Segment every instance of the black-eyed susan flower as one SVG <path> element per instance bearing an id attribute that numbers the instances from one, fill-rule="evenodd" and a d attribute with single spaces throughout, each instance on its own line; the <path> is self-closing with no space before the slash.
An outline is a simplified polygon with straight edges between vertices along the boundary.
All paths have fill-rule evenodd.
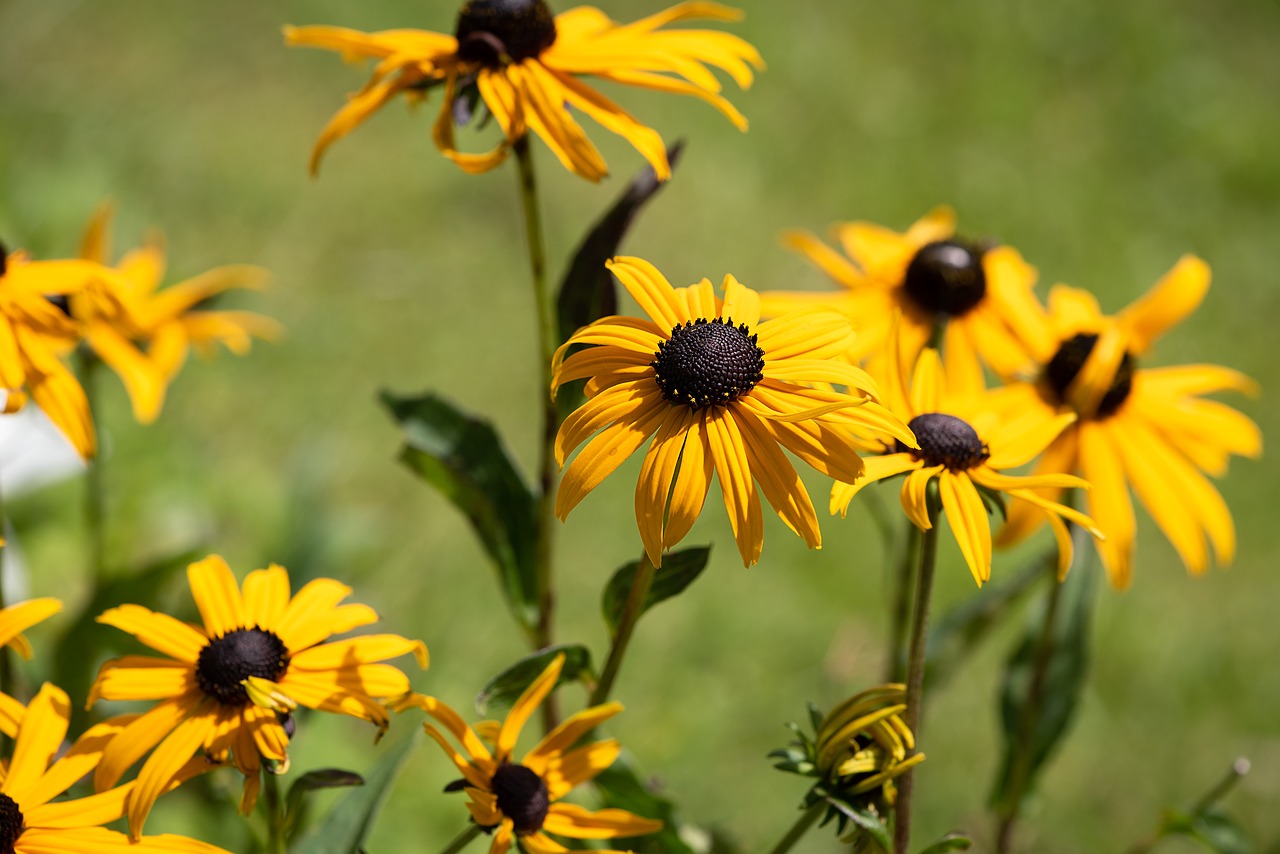
<path id="1" fill-rule="evenodd" d="M 70 295 L 81 292 L 108 272 L 98 264 L 75 259 L 34 261 L 21 251 L 9 253 L 0 245 L 0 383 L 7 394 L 2 411 L 9 414 L 23 408 L 29 395 L 86 459 L 95 455 L 96 441 L 89 406 L 83 389 L 58 355 L 74 346 L 80 335 L 80 327 L 62 308 Z"/>
<path id="2" fill-rule="evenodd" d="M 407 29 L 368 33 L 332 26 L 286 27 L 286 43 L 340 51 L 347 60 L 377 59 L 373 77 L 329 122 L 315 146 L 310 167 L 314 173 L 325 150 L 400 92 L 416 100 L 439 84 L 445 89 L 433 136 L 439 151 L 469 173 L 485 172 L 503 161 L 511 145 L 531 131 L 540 137 L 567 169 L 594 182 L 608 174 L 605 161 L 572 115 L 577 111 L 626 139 L 651 163 L 661 181 L 669 177 L 671 171 L 661 137 L 580 78 L 584 75 L 652 90 L 694 96 L 711 103 L 743 131 L 747 121 L 720 93 L 721 85 L 708 66 L 719 68 L 745 89 L 753 80 L 752 68 L 764 67 L 757 51 L 742 39 L 722 32 L 665 28 L 667 24 L 694 19 L 737 21 L 741 13 L 711 2 L 687 2 L 630 24 L 618 25 L 597 9 L 583 5 L 556 16 L 543 0 L 468 0 L 459 12 L 454 35 Z M 484 155 L 459 152 L 455 142 L 455 124 L 463 124 L 480 101 L 498 123 L 504 138 Z"/>
<path id="3" fill-rule="evenodd" d="M 551 731 L 518 761 L 513 760 L 517 741 L 526 722 L 554 688 L 565 659 L 560 654 L 522 694 L 498 729 L 491 750 L 454 710 L 433 697 L 414 694 L 398 705 L 402 709 L 418 707 L 435 719 L 462 749 L 462 753 L 433 725 L 425 725 L 426 732 L 437 741 L 464 777 L 456 785 L 467 793 L 470 815 L 478 826 L 494 834 L 489 854 L 504 854 L 515 844 L 530 854 L 558 854 L 567 850 L 549 835 L 583 839 L 605 839 L 646 835 L 662 829 L 662 823 L 619 809 L 590 810 L 561 801 L 573 788 L 594 778 L 613 763 L 622 749 L 614 738 L 579 745 L 580 740 L 623 709 L 621 704 L 613 702 L 578 711 Z"/>
<path id="4" fill-rule="evenodd" d="M 108 610 L 97 620 L 133 634 L 139 641 L 169 657 L 127 656 L 104 663 L 88 700 L 161 700 L 156 706 L 133 720 L 108 744 L 94 778 L 98 790 L 112 787 L 128 768 L 149 752 L 127 810 L 131 832 L 137 836 L 154 801 L 193 754 L 201 751 L 216 763 L 232 759 L 246 778 L 242 808 L 246 814 L 256 800 L 262 759 L 275 774 L 287 769 L 288 715 L 297 705 L 364 718 L 385 730 L 389 716 L 380 699 L 403 696 L 411 689 L 404 673 L 383 661 L 412 652 L 425 668 L 428 650 L 421 642 L 390 634 L 370 635 L 323 643 L 332 635 L 376 622 L 377 616 L 367 605 L 341 604 L 352 589 L 329 578 L 310 581 L 291 597 L 288 573 L 279 565 L 249 573 L 241 590 L 227 564 L 215 554 L 188 567 L 188 579 L 204 625 L 195 626 L 133 604 Z"/>
<path id="5" fill-rule="evenodd" d="M 21 633 L 62 610 L 61 600 L 46 597 L 34 599 L 8 606 L 0 610 L 0 646 L 11 646 L 24 658 L 28 659 L 32 658 L 32 650 L 29 643 Z"/>
<path id="6" fill-rule="evenodd" d="M 642 259 L 619 257 L 607 265 L 648 315 L 648 320 L 611 315 L 577 331 L 555 354 L 552 392 L 565 382 L 586 378 L 586 403 L 564 420 L 554 448 L 559 463 L 594 434 L 566 470 L 556 496 L 555 513 L 562 520 L 596 486 L 652 436 L 636 489 L 635 512 L 646 554 L 656 568 L 665 550 L 680 542 L 699 516 L 715 472 L 745 566 L 758 562 L 763 542 L 762 514 L 756 483 L 784 522 L 813 548 L 821 544 L 819 524 L 807 491 L 782 449 L 786 448 L 821 473 L 848 482 L 860 477 L 859 435 L 916 445 L 907 425 L 875 400 L 875 385 L 870 376 L 841 358 L 855 339 L 848 319 L 838 311 L 821 307 L 760 322 L 760 296 L 728 275 L 718 297 L 709 279 L 677 290 L 655 267 Z M 833 391 L 830 383 L 848 387 L 849 393 Z M 579 345 L 590 345 L 567 357 L 569 349 Z"/>
<path id="7" fill-rule="evenodd" d="M 159 415 L 168 385 L 179 372 L 192 346 L 202 355 L 212 354 L 220 343 L 238 355 L 248 352 L 253 338 L 273 338 L 280 332 L 277 322 L 253 312 L 203 309 L 202 304 L 231 288 L 262 289 L 267 278 L 264 270 L 243 264 L 216 268 L 160 290 L 167 264 L 162 241 L 158 235 L 139 248 L 124 255 L 108 276 L 100 277 L 93 288 L 69 300 L 70 313 L 83 323 L 84 339 L 88 346 L 119 375 L 130 397 L 134 415 L 140 423 L 152 423 Z M 83 238 L 82 257 L 105 266 L 110 263 L 109 232 L 111 208 L 103 205 L 92 219 Z"/>
<path id="8" fill-rule="evenodd" d="M 123 834 L 100 826 L 122 817 L 133 783 L 79 799 L 53 801 L 92 770 L 102 755 L 104 745 L 120 730 L 116 723 L 95 725 L 60 756 L 70 717 L 70 701 L 63 690 L 46 683 L 16 721 L 0 716 L 0 731 L 14 740 L 12 755 L 0 767 L 0 851 L 9 854 L 105 854 L 109 852 L 227 854 L 223 849 L 188 838 L 167 834 L 131 840 Z M 187 763 L 175 776 L 175 784 L 202 770 L 202 763 Z"/>
<path id="9" fill-rule="evenodd" d="M 1037 274 L 1012 247 L 987 245 L 956 237 L 954 211 L 940 206 L 916 222 L 904 234 L 862 220 L 838 225 L 833 229 L 844 256 L 807 232 L 787 232 L 783 241 L 806 256 L 844 289 L 841 293 L 773 291 L 762 294 L 766 317 L 818 303 L 838 307 L 853 320 L 858 337 L 849 356 L 858 361 L 865 360 L 875 376 L 883 376 L 885 367 L 881 362 L 895 315 L 900 315 L 898 336 L 910 360 L 933 341 L 939 329 L 945 327 L 942 351 L 948 374 L 957 391 L 975 392 L 983 387 L 982 361 L 1007 378 L 1026 365 L 1029 358 L 1020 333 L 1039 308 L 1031 291 Z"/>
<path id="10" fill-rule="evenodd" d="M 1058 543 L 1060 576 L 1066 573 L 1072 562 L 1072 543 L 1064 518 L 1097 534 L 1099 528 L 1086 515 L 1032 491 L 1037 487 L 1088 488 L 1086 481 L 1066 473 L 1048 473 L 1025 477 L 1011 476 L 1001 470 L 1023 466 L 1050 444 L 1075 418 L 1070 412 L 1032 421 L 1011 416 L 1000 418 L 983 406 L 982 398 L 950 393 L 937 350 L 926 348 L 917 358 L 910 386 L 905 385 L 901 359 L 889 357 L 885 394 L 889 407 L 907 421 L 920 447 L 886 446 L 884 455 L 865 459 L 865 475 L 854 482 L 839 482 L 832 488 L 830 512 L 845 514 L 853 496 L 869 484 L 906 472 L 900 496 L 906 515 L 922 531 L 932 527 L 927 484 L 936 478 L 942 508 L 974 579 L 980 585 L 990 578 L 992 539 L 987 510 L 979 489 L 1005 494 L 1024 503 L 1050 523 Z M 890 334 L 890 352 L 905 353 Z"/>
<path id="11" fill-rule="evenodd" d="M 1060 285 L 1052 289 L 1040 333 L 1028 339 L 1040 368 L 1033 381 L 1013 384 L 993 393 L 995 405 L 1004 413 L 1049 424 L 1066 411 L 1078 417 L 1048 448 L 1036 468 L 1037 474 L 1079 472 L 1093 485 L 1087 497 L 1089 511 L 1107 537 L 1099 548 L 1112 585 L 1123 590 L 1131 581 L 1136 523 L 1130 495 L 1131 487 L 1192 573 L 1200 574 L 1208 565 L 1210 544 L 1220 564 L 1229 564 L 1235 554 L 1235 532 L 1230 510 L 1205 474 L 1222 476 L 1231 455 L 1260 456 L 1263 440 L 1256 424 L 1238 411 L 1202 396 L 1222 391 L 1255 392 L 1255 384 L 1242 374 L 1219 366 L 1203 364 L 1156 368 L 1138 366 L 1156 340 L 1196 309 L 1207 291 L 1211 276 L 1208 266 L 1197 257 L 1185 256 L 1145 295 L 1112 317 L 1103 314 L 1095 298 L 1083 290 Z M 1000 542 L 1016 542 L 1035 528 L 1039 521 L 1014 508 Z"/>

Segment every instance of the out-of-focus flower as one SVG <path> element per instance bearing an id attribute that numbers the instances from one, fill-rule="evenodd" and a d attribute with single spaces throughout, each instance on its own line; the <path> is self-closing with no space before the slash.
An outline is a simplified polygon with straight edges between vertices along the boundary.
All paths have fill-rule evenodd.
<path id="1" fill-rule="evenodd" d="M 127 632 L 169 657 L 127 656 L 103 664 L 88 700 L 161 700 L 154 708 L 130 721 L 108 744 L 94 778 L 99 791 L 113 786 L 128 768 L 149 752 L 128 805 L 129 828 L 136 838 L 155 800 L 194 753 L 202 751 L 215 763 L 232 759 L 246 778 L 241 808 L 247 814 L 256 800 L 263 758 L 272 773 L 283 773 L 288 767 L 289 714 L 297 705 L 363 718 L 385 730 L 389 714 L 379 700 L 408 694 L 409 681 L 399 668 L 379 662 L 413 652 L 422 667 L 427 666 L 427 649 L 421 642 L 390 634 L 368 635 L 323 644 L 327 637 L 375 622 L 378 616 L 366 605 L 339 605 L 352 589 L 331 579 L 315 579 L 291 597 L 288 573 L 279 565 L 249 573 L 241 590 L 226 562 L 215 554 L 188 567 L 189 584 L 204 625 L 200 628 L 133 604 L 105 611 L 97 620 Z"/>
<path id="2" fill-rule="evenodd" d="M 572 115 L 578 111 L 626 139 L 651 163 L 661 181 L 671 173 L 661 136 L 579 78 L 584 75 L 657 91 L 694 96 L 712 104 L 743 131 L 747 120 L 720 94 L 721 84 L 707 66 L 719 68 L 745 89 L 753 80 L 752 68 L 764 68 L 757 50 L 740 38 L 716 31 L 665 29 L 667 24 L 694 19 L 732 21 L 742 17 L 738 11 L 710 2 L 687 2 L 630 24 L 618 25 L 597 9 L 583 5 L 555 17 L 544 0 L 470 0 L 461 9 L 453 35 L 410 29 L 366 33 L 334 26 L 286 27 L 286 43 L 340 51 L 347 60 L 377 59 L 372 79 L 330 120 L 316 144 L 310 165 L 314 174 L 327 147 L 353 129 L 400 92 L 417 101 L 436 85 L 444 88 L 441 108 L 433 131 L 439 151 L 469 173 L 485 172 L 502 162 L 512 144 L 532 132 L 540 136 L 567 169 L 594 182 L 607 175 L 607 164 Z M 469 154 L 456 150 L 455 124 L 466 124 L 481 101 L 503 131 L 503 139 L 487 154 Z"/>
<path id="3" fill-rule="evenodd" d="M 989 246 L 956 237 L 955 214 L 950 208 L 938 207 L 901 234 L 873 223 L 858 221 L 836 225 L 834 232 L 846 255 L 842 255 L 806 232 L 787 232 L 784 243 L 805 255 L 845 290 L 841 292 L 770 291 L 761 294 L 766 317 L 816 304 L 836 306 L 850 317 L 859 336 L 849 355 L 857 361 L 865 360 L 874 375 L 882 377 L 890 327 L 900 313 L 899 336 L 908 358 L 913 360 L 945 326 L 942 351 L 948 374 L 956 390 L 971 394 L 983 388 L 982 360 L 1003 377 L 1010 377 L 1030 361 L 1020 333 L 1040 309 L 1032 292 L 1037 274 L 1011 246 Z"/>
<path id="4" fill-rule="evenodd" d="M 758 561 L 764 536 L 757 484 L 783 521 L 812 547 L 821 545 L 819 524 L 807 491 L 782 449 L 787 449 L 824 474 L 849 482 L 863 473 L 855 434 L 860 432 L 915 446 L 913 435 L 899 418 L 875 401 L 876 386 L 868 375 L 841 358 L 854 339 L 848 319 L 833 309 L 810 309 L 760 323 L 760 299 L 754 291 L 726 275 L 721 298 L 708 280 L 678 290 L 650 263 L 637 258 L 616 258 L 608 265 L 650 318 L 606 317 L 577 331 L 554 355 L 553 392 L 566 382 L 586 378 L 587 401 L 564 421 L 554 445 L 559 463 L 597 431 L 567 469 L 556 497 L 555 514 L 562 519 L 593 489 L 652 436 L 636 489 L 635 513 L 648 559 L 660 567 L 663 551 L 681 541 L 700 514 L 715 471 L 743 561 L 748 567 Z M 852 393 L 830 391 L 832 383 L 848 386 Z M 566 357 L 570 347 L 591 345 Z"/>
<path id="5" fill-rule="evenodd" d="M 1145 295 L 1115 315 L 1104 315 L 1092 294 L 1062 284 L 1051 290 L 1047 313 L 1028 341 L 1039 367 L 1034 379 L 993 391 L 993 404 L 1002 416 L 1046 425 L 1071 412 L 1077 419 L 1050 445 L 1036 467 L 1036 475 L 1079 472 L 1093 485 L 1087 497 L 1089 511 L 1107 538 L 1098 547 L 1113 587 L 1126 588 L 1131 580 L 1136 525 L 1130 494 L 1131 486 L 1190 571 L 1199 575 L 1208 565 L 1210 543 L 1220 564 L 1231 562 L 1236 546 L 1233 521 L 1226 503 L 1204 474 L 1222 476 L 1231 455 L 1260 456 L 1263 442 L 1257 424 L 1236 410 L 1201 396 L 1222 391 L 1256 392 L 1256 384 L 1236 371 L 1209 364 L 1156 368 L 1138 367 L 1154 342 L 1199 307 L 1212 278 L 1208 266 L 1197 257 L 1185 256 Z M 1040 520 L 1015 506 L 999 541 L 1006 544 L 1018 541 L 1035 529 Z M 1056 487 L 1041 493 L 1052 499 Z"/>
<path id="6" fill-rule="evenodd" d="M 469 797 L 468 808 L 475 823 L 494 834 L 489 854 L 504 854 L 515 844 L 530 854 L 559 854 L 567 849 L 549 837 L 548 833 L 572 838 L 605 839 L 646 835 L 662 829 L 662 823 L 619 809 L 590 810 L 561 801 L 573 788 L 594 778 L 612 764 L 622 749 L 616 740 L 608 739 L 579 746 L 580 739 L 623 709 L 616 701 L 586 709 L 563 721 L 517 762 L 512 759 L 520 733 L 527 721 L 554 688 L 565 660 L 561 654 L 521 694 L 498 729 L 490 750 L 478 734 L 452 709 L 433 697 L 415 694 L 398 704 L 399 709 L 419 708 L 438 721 L 464 752 L 459 752 L 435 726 L 425 725 L 426 732 L 437 741 L 464 777 L 449 790 L 463 789 Z"/>

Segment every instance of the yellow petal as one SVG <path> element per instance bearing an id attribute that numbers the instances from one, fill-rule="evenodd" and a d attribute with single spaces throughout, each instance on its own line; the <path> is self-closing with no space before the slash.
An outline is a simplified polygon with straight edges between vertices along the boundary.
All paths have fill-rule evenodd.
<path id="1" fill-rule="evenodd" d="M 211 555 L 190 565 L 187 572 L 192 594 L 210 637 L 216 638 L 246 626 L 243 599 L 235 578 L 225 560 L 217 555 Z"/>

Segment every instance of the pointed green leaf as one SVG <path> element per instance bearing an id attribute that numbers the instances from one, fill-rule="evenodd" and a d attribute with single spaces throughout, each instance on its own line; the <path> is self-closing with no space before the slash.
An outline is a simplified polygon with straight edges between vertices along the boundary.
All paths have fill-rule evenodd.
<path id="1" fill-rule="evenodd" d="M 297 778 L 290 787 L 286 799 L 286 822 L 290 837 L 305 828 L 309 812 L 310 800 L 307 796 L 312 792 L 325 789 L 360 786 L 364 785 L 364 779 L 356 773 L 340 769 L 317 769 L 306 773 Z"/>
<path id="2" fill-rule="evenodd" d="M 922 850 L 919 854 L 947 854 L 947 852 L 969 850 L 972 846 L 972 840 L 961 835 L 952 833 Z"/>
<path id="3" fill-rule="evenodd" d="M 705 569 L 709 560 L 710 546 L 690 548 L 666 555 L 651 584 L 641 611 L 641 615 L 658 603 L 682 593 Z M 633 582 L 639 566 L 638 561 L 629 563 L 617 570 L 609 582 L 603 594 L 602 607 L 604 619 L 611 633 L 616 632 L 624 606 L 631 591 Z"/>
<path id="4" fill-rule="evenodd" d="M 384 391 L 380 397 L 405 433 L 400 458 L 405 465 L 436 488 L 467 517 L 498 572 L 500 582 L 511 611 L 525 628 L 530 630 L 537 620 L 535 557 L 537 524 L 535 499 L 498 434 L 488 422 L 464 414 L 447 401 L 429 392 L 417 397 L 400 397 Z"/>
<path id="5" fill-rule="evenodd" d="M 856 826 L 853 836 L 864 835 L 886 853 L 892 850 L 891 836 L 888 827 L 880 816 L 864 806 L 852 804 L 827 796 L 826 801 L 841 818 L 852 822 Z M 829 820 L 829 816 L 824 818 L 823 825 Z M 851 842 L 850 837 L 841 841 Z"/>
<path id="6" fill-rule="evenodd" d="M 1166 816 L 1161 832 L 1161 836 L 1180 835 L 1194 839 L 1216 854 L 1256 854 L 1257 848 L 1245 832 L 1233 818 L 1219 807 L 1211 806 L 1196 814 L 1172 813 Z"/>
<path id="7" fill-rule="evenodd" d="M 680 825 L 674 803 L 658 794 L 653 786 L 642 781 L 631 759 L 625 754 L 592 781 L 606 807 L 626 810 L 642 817 L 661 820 L 664 824 L 661 831 L 647 836 L 610 840 L 610 846 L 619 850 L 633 851 L 637 854 L 693 854 L 693 850 L 681 838 L 679 832 Z"/>
<path id="8" fill-rule="evenodd" d="M 381 755 L 364 778 L 364 785 L 353 789 L 343 795 L 321 823 L 290 848 L 290 854 L 349 854 L 359 851 L 371 831 L 399 773 L 422 741 L 423 731 L 420 726 L 408 726 L 396 735 L 383 741 L 380 751 Z"/>
<path id="9" fill-rule="evenodd" d="M 557 655 L 563 654 L 566 658 L 557 682 L 557 686 L 573 682 L 591 674 L 591 656 L 587 647 L 577 644 L 561 644 L 551 646 L 523 658 L 494 677 L 484 686 L 474 702 L 481 715 L 502 716 L 515 702 L 524 691 L 550 664 Z"/>

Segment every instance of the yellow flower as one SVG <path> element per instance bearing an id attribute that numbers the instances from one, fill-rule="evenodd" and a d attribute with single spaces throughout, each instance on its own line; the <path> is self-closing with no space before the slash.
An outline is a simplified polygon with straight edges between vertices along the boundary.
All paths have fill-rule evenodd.
<path id="1" fill-rule="evenodd" d="M 747 120 L 719 94 L 721 85 L 707 66 L 719 67 L 744 89 L 753 81 L 752 67 L 764 68 L 757 50 L 738 37 L 714 31 L 662 29 L 669 23 L 693 19 L 732 21 L 742 17 L 738 11 L 708 2 L 687 2 L 630 24 L 618 25 L 597 9 L 583 5 L 555 17 L 544 0 L 470 0 L 461 8 L 454 35 L 407 29 L 368 33 L 332 26 L 286 27 L 286 43 L 340 51 L 347 60 L 377 59 L 372 79 L 330 120 L 316 144 L 310 165 L 314 174 L 326 149 L 400 92 L 417 101 L 433 86 L 445 87 L 433 138 L 440 152 L 470 173 L 485 172 L 503 161 L 511 145 L 531 131 L 541 137 L 567 169 L 594 182 L 607 175 L 606 163 L 570 112 L 577 111 L 625 138 L 651 163 L 661 181 L 669 178 L 670 168 L 660 136 L 578 77 L 588 74 L 607 81 L 701 98 L 715 106 L 743 131 Z M 455 123 L 463 125 L 480 99 L 499 125 L 504 137 L 494 149 L 481 155 L 458 152 L 454 139 Z"/>
<path id="2" fill-rule="evenodd" d="M 79 338 L 79 326 L 59 306 L 71 295 L 82 291 L 108 272 L 99 265 L 79 260 L 31 261 L 22 250 L 8 254 L 0 245 L 0 382 L 7 393 L 3 409 L 6 414 L 22 409 L 29 395 L 87 460 L 96 453 L 95 435 L 86 395 L 75 377 L 59 358 L 59 354 L 71 348 Z"/>
<path id="3" fill-rule="evenodd" d="M 162 242 L 157 236 L 141 247 L 126 254 L 107 277 L 98 280 L 96 288 L 70 299 L 71 313 L 84 324 L 84 339 L 94 352 L 119 375 L 128 392 L 137 421 L 151 424 L 159 415 L 168 385 L 180 370 L 192 345 L 202 354 L 212 354 L 219 342 L 238 355 L 248 352 L 253 337 L 272 338 L 280 333 L 275 321 L 251 312 L 201 309 L 200 304 L 231 288 L 262 288 L 267 276 L 260 268 L 244 265 L 218 267 L 159 291 L 167 265 Z M 82 257 L 106 266 L 109 262 L 110 206 L 102 206 L 92 219 L 83 238 Z"/>
<path id="4" fill-rule="evenodd" d="M 1099 528 L 1085 514 L 1034 493 L 1036 487 L 1085 488 L 1089 485 L 1077 477 L 1060 473 L 1023 477 L 1004 475 L 1001 470 L 1020 467 L 1042 451 L 1076 417 L 1069 413 L 1029 423 L 1012 415 L 999 419 L 983 408 L 980 399 L 949 393 L 938 351 L 927 347 L 917 359 L 909 390 L 904 381 L 899 359 L 888 358 L 887 400 L 890 408 L 908 422 L 919 443 L 919 449 L 886 445 L 884 455 L 865 459 L 866 475 L 854 482 L 837 483 L 831 492 L 830 511 L 846 514 L 851 498 L 868 484 L 907 472 L 899 498 L 908 517 L 922 531 L 932 527 L 928 498 L 928 482 L 937 477 L 941 503 L 966 562 L 979 586 L 990 578 L 992 542 L 987 510 L 978 488 L 1009 495 L 1049 521 L 1058 543 L 1060 577 L 1066 573 L 1072 562 L 1071 537 L 1062 518 L 1068 519 L 1096 534 Z M 891 331 L 889 352 L 905 355 Z"/>
<path id="5" fill-rule="evenodd" d="M 782 450 L 783 446 L 822 473 L 849 482 L 862 474 L 858 434 L 868 434 L 916 445 L 904 423 L 874 400 L 875 384 L 868 375 L 840 358 L 854 340 L 848 319 L 830 308 L 798 312 L 761 323 L 759 295 L 727 275 L 721 298 L 708 280 L 676 290 L 656 268 L 642 259 L 619 257 L 607 265 L 651 319 L 610 316 L 577 331 L 557 352 L 553 366 L 553 391 L 566 382 L 586 378 L 587 402 L 565 420 L 555 441 L 558 462 L 599 430 L 568 467 L 556 497 L 555 514 L 562 520 L 596 486 L 652 436 L 635 494 L 635 512 L 646 554 L 657 568 L 664 552 L 688 534 L 704 503 L 715 470 L 744 565 L 758 562 L 763 540 L 762 512 L 755 482 L 783 521 L 815 549 L 821 541 L 817 517 L 804 485 Z M 848 394 L 813 386 L 832 382 L 852 389 Z M 595 345 L 566 357 L 567 350 L 578 345 Z"/>
<path id="6" fill-rule="evenodd" d="M 12 646 L 24 659 L 30 659 L 33 653 L 29 643 L 21 633 L 62 610 L 62 602 L 54 598 L 39 598 L 5 607 L 0 612 L 0 646 Z"/>
<path id="7" fill-rule="evenodd" d="M 814 304 L 836 306 L 853 320 L 858 336 L 850 358 L 866 361 L 873 375 L 884 376 L 885 368 L 881 361 L 896 312 L 901 314 L 899 334 L 907 358 L 913 360 L 930 343 L 941 324 L 945 324 L 943 353 L 948 375 L 957 392 L 975 393 L 985 387 L 980 358 L 1002 377 L 1010 377 L 1030 360 L 1019 334 L 1040 309 L 1031 291 L 1037 274 L 1011 246 L 990 247 L 956 238 L 954 211 L 939 206 L 901 234 L 869 222 L 854 222 L 837 225 L 833 231 L 848 257 L 844 257 L 809 233 L 789 232 L 783 237 L 787 245 L 801 252 L 846 290 L 842 293 L 774 291 L 761 294 L 766 317 Z"/>
<path id="8" fill-rule="evenodd" d="M 428 723 L 425 731 L 438 742 L 463 775 L 459 785 L 469 796 L 468 808 L 477 826 L 495 831 L 489 854 L 505 854 L 516 840 L 521 850 L 534 854 L 558 854 L 567 850 L 546 834 L 582 839 L 605 839 L 646 835 L 662 829 L 662 822 L 641 817 L 620 809 L 606 809 L 594 812 L 560 800 L 575 787 L 594 778 L 613 763 L 622 749 L 614 738 L 577 746 L 580 740 L 623 709 L 616 701 L 586 709 L 561 722 L 518 762 L 512 760 L 521 729 L 555 686 L 565 659 L 560 654 L 520 696 L 497 731 L 492 752 L 454 710 L 433 697 L 412 694 L 399 708 L 419 707 L 438 721 L 466 753 L 457 751 L 440 731 Z"/>
<path id="9" fill-rule="evenodd" d="M 399 668 L 378 662 L 413 652 L 423 668 L 428 663 L 425 645 L 390 633 L 322 643 L 331 635 L 375 622 L 378 616 L 365 605 L 339 603 L 351 593 L 350 588 L 330 579 L 313 579 L 291 597 L 288 573 L 279 565 L 249 573 L 240 590 L 227 564 L 216 554 L 189 566 L 187 575 L 204 627 L 194 626 L 134 604 L 108 610 L 97 620 L 128 632 L 168 657 L 128 656 L 104 663 L 88 700 L 162 700 L 123 728 L 107 747 L 94 779 L 99 790 L 112 786 L 127 769 L 155 747 L 141 769 L 128 811 L 131 832 L 137 836 L 155 799 L 194 753 L 202 750 L 216 762 L 225 761 L 229 753 L 246 778 L 241 807 L 247 814 L 256 800 L 262 758 L 268 761 L 274 774 L 287 770 L 288 714 L 297 705 L 364 718 L 385 729 L 389 717 L 379 699 L 402 696 L 411 688 Z"/>
<path id="10" fill-rule="evenodd" d="M 1159 337 L 1194 311 L 1206 294 L 1212 274 L 1201 259 L 1186 255 L 1149 292 L 1114 316 L 1103 315 L 1095 299 L 1085 291 L 1060 285 L 1052 290 L 1040 331 L 1029 339 L 1040 370 L 1034 381 L 1015 384 L 993 393 L 1000 411 L 1047 423 L 1066 411 L 1079 417 L 1048 449 L 1036 469 L 1037 473 L 1079 472 L 1094 486 L 1088 496 L 1090 511 L 1108 538 L 1099 548 L 1112 585 L 1123 590 L 1131 581 L 1136 522 L 1129 492 L 1131 487 L 1192 573 L 1201 574 L 1208 565 L 1208 539 L 1220 564 L 1229 564 L 1235 553 L 1234 523 L 1225 502 L 1203 473 L 1221 477 L 1232 454 L 1258 457 L 1263 445 L 1257 425 L 1239 412 L 1200 395 L 1229 390 L 1253 393 L 1256 385 L 1240 373 L 1210 364 L 1140 369 L 1138 361 Z M 1016 542 L 1033 530 L 1038 521 L 1014 509 L 1000 542 Z"/>
<path id="11" fill-rule="evenodd" d="M 83 798 L 50 802 L 95 768 L 106 744 L 119 730 L 117 723 L 95 725 L 59 757 L 69 723 L 70 703 L 64 691 L 46 682 L 32 702 L 15 721 L 0 715 L 0 730 L 15 741 L 11 757 L 0 768 L 0 852 L 16 854 L 102 854 L 106 852 L 189 852 L 193 854 L 228 854 L 221 848 L 176 835 L 147 836 L 132 842 L 123 834 L 100 826 L 123 816 L 133 783 Z M 203 770 L 203 762 L 187 764 L 175 777 L 175 785 Z"/>
<path id="12" fill-rule="evenodd" d="M 816 775 L 826 782 L 825 789 L 846 799 L 882 790 L 886 801 L 891 805 L 896 797 L 893 780 L 924 760 L 925 754 L 915 752 L 914 735 L 902 717 L 905 708 L 905 686 L 894 683 L 866 690 L 848 699 L 830 711 L 819 724 L 814 743 L 814 762 Z"/>

